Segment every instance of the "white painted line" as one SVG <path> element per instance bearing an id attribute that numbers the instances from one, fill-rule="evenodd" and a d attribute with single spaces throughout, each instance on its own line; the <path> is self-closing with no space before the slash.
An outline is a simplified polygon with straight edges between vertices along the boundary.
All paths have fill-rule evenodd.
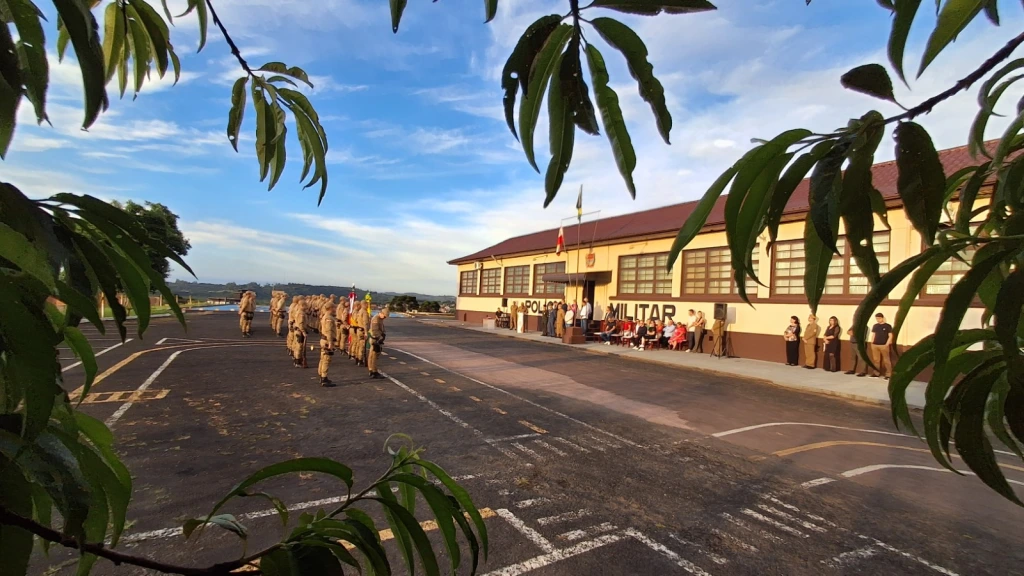
<path id="1" fill-rule="evenodd" d="M 517 442 L 513 442 L 511 445 L 522 452 L 528 455 L 537 460 L 543 460 L 543 457 L 536 452 L 528 448 Z"/>
<path id="2" fill-rule="evenodd" d="M 156 343 L 154 344 L 158 346 L 163 344 L 167 339 L 166 337 L 165 337 L 156 342 Z"/>
<path id="3" fill-rule="evenodd" d="M 814 524 L 795 517 L 773 507 L 762 504 L 758 504 L 757 507 L 778 517 L 801 526 L 812 531 L 826 534 L 827 530 Z"/>
<path id="4" fill-rule="evenodd" d="M 858 432 L 878 434 L 911 438 L 915 437 L 908 435 L 896 432 L 854 428 L 835 425 L 814 423 L 798 422 L 773 422 L 743 427 L 720 432 L 710 435 L 717 438 L 759 429 L 768 427 L 785 426 L 798 426 L 819 427 Z"/>
<path id="5" fill-rule="evenodd" d="M 508 391 L 496 386 L 487 383 L 468 376 L 440 365 L 415 354 L 397 348 L 393 348 L 394 351 L 400 352 L 424 362 L 435 366 L 448 372 L 464 378 L 493 390 L 501 392 L 511 397 L 571 421 L 587 428 L 605 435 L 633 447 L 641 447 L 639 444 L 567 415 Z"/>
<path id="6" fill-rule="evenodd" d="M 549 444 L 543 440 L 538 439 L 533 441 L 534 444 L 538 445 L 554 452 L 560 456 L 566 457 L 569 454 Z"/>
<path id="7" fill-rule="evenodd" d="M 515 502 L 515 506 L 518 508 L 527 508 L 550 503 L 553 501 L 549 498 L 543 497 L 538 498 L 523 500 Z"/>
<path id="8" fill-rule="evenodd" d="M 746 515 L 756 519 L 762 522 L 775 527 L 783 531 L 799 537 L 807 538 L 809 535 L 804 534 L 798 530 L 747 508 L 740 511 Z"/>
<path id="9" fill-rule="evenodd" d="M 852 551 L 845 552 L 826 560 L 820 562 L 833 568 L 839 568 L 853 564 L 876 555 L 877 551 L 874 546 L 869 546 Z"/>
<path id="10" fill-rule="evenodd" d="M 490 443 L 499 442 L 505 442 L 537 437 L 540 434 L 534 433 L 528 433 L 512 436 L 499 438 L 487 439 L 486 441 Z"/>
<path id="11" fill-rule="evenodd" d="M 516 576 L 551 565 L 562 560 L 573 557 L 621 540 L 624 537 L 620 534 L 607 534 L 592 540 L 581 542 L 573 546 L 553 551 L 547 554 L 540 556 L 497 570 L 488 573 L 482 576 Z"/>
<path id="12" fill-rule="evenodd" d="M 776 504 L 794 512 L 801 514 L 813 520 L 827 525 L 834 528 L 839 528 L 839 526 L 822 517 L 806 512 L 802 511 L 797 507 L 779 500 L 770 494 L 764 494 L 761 496 Z"/>
<path id="13" fill-rule="evenodd" d="M 720 530 L 712 527 L 711 532 L 724 540 L 727 540 L 747 551 L 753 553 L 757 553 L 758 549 L 755 547 L 726 532 Z"/>
<path id="14" fill-rule="evenodd" d="M 783 540 L 777 536 L 762 529 L 750 526 L 743 521 L 734 517 L 727 513 L 722 513 L 721 516 L 731 523 L 755 533 L 764 538 L 774 542 L 782 542 Z"/>
<path id="15" fill-rule="evenodd" d="M 138 398 L 159 376 L 184 350 L 179 350 L 170 355 L 165 362 L 150 375 L 135 391 L 129 398 Z M 112 428 L 134 403 L 134 400 L 130 399 L 123 404 L 107 419 L 105 423 L 108 428 Z"/>
<path id="16" fill-rule="evenodd" d="M 511 493 L 511 491 L 507 489 L 502 489 L 498 491 L 498 494 L 503 496 L 510 495 Z"/>
<path id="17" fill-rule="evenodd" d="M 586 436 L 591 439 L 600 444 L 608 446 L 612 448 L 620 448 L 620 445 L 610 441 L 591 435 Z"/>
<path id="18" fill-rule="evenodd" d="M 691 562 L 683 558 L 675 552 L 669 549 L 663 545 L 649 538 L 643 534 L 633 529 L 626 529 L 624 534 L 637 540 L 665 556 L 687 572 L 696 576 L 712 576 Z"/>
<path id="19" fill-rule="evenodd" d="M 527 525 L 507 509 L 499 509 L 495 512 L 508 522 L 517 530 L 546 553 L 551 553 L 555 551 L 554 545 L 537 531 Z"/>
<path id="20" fill-rule="evenodd" d="M 538 519 L 537 523 L 542 526 L 574 520 L 591 515 L 591 511 L 587 509 L 581 509 L 579 510 L 542 518 Z"/>
<path id="21" fill-rule="evenodd" d="M 552 437 L 552 439 L 570 447 L 578 451 L 585 453 L 589 453 L 589 449 L 585 448 L 570 441 L 564 438 L 560 437 Z"/>
<path id="22" fill-rule="evenodd" d="M 836 481 L 833 478 L 823 477 L 804 482 L 799 486 L 806 488 L 811 488 L 822 485 L 834 482 Z"/>
<path id="23" fill-rule="evenodd" d="M 132 338 L 127 338 L 123 343 L 119 342 L 97 353 L 93 356 L 97 357 L 102 355 L 109 351 L 119 347 L 133 340 Z M 61 371 L 64 372 L 71 369 L 81 365 L 81 360 L 65 367 L 63 367 Z"/>
<path id="24" fill-rule="evenodd" d="M 566 532 L 557 536 L 558 539 L 565 540 L 572 542 L 581 539 L 617 529 L 617 527 L 608 522 L 606 522 L 601 524 L 585 529 Z"/>
<path id="25" fill-rule="evenodd" d="M 868 473 L 886 469 L 908 469 L 930 471 L 952 473 L 949 469 L 917 465 L 891 464 L 877 464 L 862 467 L 846 471 L 840 474 L 846 478 L 850 478 Z M 1008 479 L 1007 482 L 1019 485 L 1024 486 L 1024 482 Z M 974 476 L 974 472 L 959 470 L 961 474 Z"/>
<path id="26" fill-rule="evenodd" d="M 937 572 L 946 576 L 958 576 L 958 574 L 952 571 L 929 562 L 917 556 L 910 554 L 878 540 L 862 535 L 858 535 L 860 538 L 871 541 L 876 545 L 888 551 L 899 554 L 909 559 L 915 560 L 923 565 L 928 567 Z"/>
<path id="27" fill-rule="evenodd" d="M 682 544 L 693 547 L 700 553 L 705 555 L 716 564 L 721 565 L 727 564 L 728 560 L 706 549 L 700 544 L 687 540 L 673 533 L 669 533 L 669 537 Z"/>

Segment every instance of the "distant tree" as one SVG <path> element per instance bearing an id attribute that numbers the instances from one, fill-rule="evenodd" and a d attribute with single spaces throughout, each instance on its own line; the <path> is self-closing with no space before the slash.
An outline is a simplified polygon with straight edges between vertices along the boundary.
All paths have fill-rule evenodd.
<path id="1" fill-rule="evenodd" d="M 419 311 L 424 312 L 428 312 L 435 313 L 440 311 L 440 304 L 435 301 L 425 301 L 419 304 Z"/>
<path id="2" fill-rule="evenodd" d="M 389 307 L 394 310 L 407 311 L 419 309 L 421 305 L 415 296 L 405 295 L 401 295 L 397 296 L 394 296 L 389 303 Z"/>
<path id="3" fill-rule="evenodd" d="M 123 204 L 113 200 L 113 205 L 136 217 L 139 222 L 151 238 L 180 256 L 185 256 L 191 248 L 190 242 L 183 234 L 178 226 L 178 216 L 166 206 L 160 203 L 146 202 L 142 205 L 130 200 Z M 170 266 L 168 258 L 159 251 L 144 243 L 143 248 L 150 261 L 154 271 L 165 279 L 169 276 Z"/>

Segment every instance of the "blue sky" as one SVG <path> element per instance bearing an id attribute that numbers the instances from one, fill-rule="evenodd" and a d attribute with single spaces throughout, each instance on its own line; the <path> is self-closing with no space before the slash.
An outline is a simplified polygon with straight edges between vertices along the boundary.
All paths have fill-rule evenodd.
<path id="1" fill-rule="evenodd" d="M 515 235 L 558 226 L 561 218 L 573 215 L 577 186 L 584 185 L 585 210 L 607 216 L 699 198 L 710 182 L 749 147 L 751 137 L 770 137 L 793 126 L 828 131 L 874 107 L 889 115 L 896 107 L 841 89 L 838 76 L 855 65 L 884 61 L 889 15 L 871 0 L 817 1 L 806 7 L 803 0 L 719 0 L 717 13 L 646 18 L 605 13 L 629 23 L 646 41 L 655 72 L 665 86 L 674 122 L 671 147 L 665 145 L 620 56 L 591 35 L 603 52 L 637 151 L 637 200 L 632 202 L 615 168 L 606 139 L 577 133 L 575 155 L 560 196 L 544 210 L 543 175 L 534 173 L 502 120 L 500 70 L 521 32 L 539 15 L 566 10 L 566 1 L 501 0 L 497 19 L 485 26 L 480 0 L 411 1 L 398 35 L 393 35 L 384 0 L 215 0 L 214 4 L 247 59 L 256 66 L 272 59 L 304 67 L 318 86 L 311 96 L 329 134 L 330 189 L 319 209 L 315 189 L 300 189 L 297 141 L 289 142 L 290 167 L 272 193 L 259 183 L 253 143 L 252 110 L 248 109 L 238 154 L 231 149 L 224 134 L 231 83 L 241 72 L 212 24 L 208 46 L 198 55 L 196 24 L 189 18 L 178 20 L 171 36 L 182 60 L 183 76 L 177 87 L 155 77 L 135 100 L 112 97 L 112 107 L 89 132 L 81 132 L 81 83 L 75 63 L 53 64 L 48 110 L 53 126 L 35 127 L 30 106 L 22 104 L 19 127 L 3 176 L 36 198 L 63 191 L 93 194 L 104 198 L 162 202 L 181 216 L 181 226 L 194 246 L 187 259 L 201 281 L 351 283 L 378 290 L 454 294 L 457 274 L 444 262 Z M 911 105 L 950 86 L 1019 31 L 1024 19 L 1010 2 L 1000 29 L 979 18 L 911 87 L 897 86 L 897 97 Z M 973 88 L 921 120 L 941 148 L 963 145 L 975 109 Z M 912 34 L 906 69 L 915 70 L 926 32 L 923 20 Z M 547 161 L 546 118 L 542 115 L 536 145 L 542 171 Z M 1007 122 L 991 122 L 988 137 L 997 137 Z M 879 159 L 892 158 L 892 140 L 883 143 Z M 51 16 L 47 31 L 52 50 L 56 35 Z"/>

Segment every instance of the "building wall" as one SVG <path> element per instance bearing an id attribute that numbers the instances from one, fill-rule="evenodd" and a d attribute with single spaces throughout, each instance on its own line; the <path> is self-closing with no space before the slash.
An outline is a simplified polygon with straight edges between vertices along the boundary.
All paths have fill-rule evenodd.
<path id="1" fill-rule="evenodd" d="M 538 307 L 558 297 L 532 295 L 536 263 L 566 262 L 566 272 L 612 271 L 611 283 L 595 287 L 595 319 L 601 319 L 606 305 L 617 307 L 620 317 L 686 319 L 688 309 L 701 310 L 710 320 L 715 302 L 727 303 L 729 311 L 728 327 L 731 351 L 734 356 L 781 361 L 784 356 L 783 334 L 791 315 L 796 315 L 804 324 L 811 311 L 804 296 L 783 296 L 772 292 L 773 262 L 767 255 L 768 238 L 759 241 L 759 278 L 766 287 L 748 280 L 747 287 L 753 305 L 744 304 L 737 295 L 690 295 L 683 292 L 683 256 L 671 270 L 671 295 L 618 295 L 620 257 L 669 252 L 673 238 L 645 239 L 593 247 L 593 266 L 586 265 L 589 248 L 571 249 L 557 257 L 554 253 L 503 258 L 482 263 L 483 269 L 503 268 L 522 265 L 531 265 L 531 295 L 526 298 L 533 319 L 527 324 L 530 330 L 539 330 Z M 934 331 L 941 309 L 941 299 L 920 299 L 911 310 L 897 341 L 898 347 L 907 348 Z M 900 208 L 889 211 L 890 267 L 922 251 L 922 240 Z M 494 313 L 503 303 L 500 295 L 459 295 L 457 303 L 458 319 L 476 324 Z M 853 316 L 862 295 L 825 295 L 818 309 L 819 324 L 825 326 L 829 316 L 836 316 L 844 330 L 852 325 Z M 727 247 L 725 231 L 700 234 L 685 250 Z M 780 225 L 777 241 L 803 240 L 804 221 Z M 879 309 L 890 322 L 895 318 L 898 302 L 907 287 L 905 281 Z M 964 328 L 981 326 L 982 308 L 972 308 L 965 317 Z M 582 292 L 571 284 L 564 289 L 567 302 L 582 301 Z M 458 265 L 459 272 L 474 269 L 474 264 Z M 876 232 L 885 232 L 886 228 L 881 221 L 876 221 Z M 509 303 L 525 300 L 520 296 L 508 296 Z"/>

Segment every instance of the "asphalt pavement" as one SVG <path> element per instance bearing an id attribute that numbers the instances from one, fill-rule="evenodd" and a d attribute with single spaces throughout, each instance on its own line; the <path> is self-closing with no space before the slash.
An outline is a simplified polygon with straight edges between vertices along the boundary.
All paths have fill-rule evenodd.
<path id="1" fill-rule="evenodd" d="M 201 515 L 243 476 L 274 461 L 301 456 L 329 456 L 350 465 L 364 485 L 388 466 L 382 445 L 392 432 L 409 433 L 430 457 L 463 483 L 487 517 L 492 551 L 479 573 L 558 575 L 581 574 L 924 574 L 993 575 L 1018 574 L 1024 558 L 1024 511 L 989 492 L 976 478 L 941 470 L 920 440 L 896 432 L 887 409 L 704 372 L 657 365 L 401 319 L 389 319 L 381 381 L 337 355 L 330 374 L 337 388 L 319 388 L 315 369 L 294 369 L 265 315 L 256 315 L 254 339 L 239 339 L 237 317 L 229 313 L 190 313 L 187 333 L 171 319 L 156 319 L 145 336 L 122 345 L 86 327 L 99 355 L 101 378 L 82 404 L 85 411 L 109 422 L 136 483 L 123 550 L 195 567 L 239 556 L 243 547 L 232 537 L 209 530 L 199 541 L 185 541 L 177 529 L 185 518 Z M 345 488 L 319 475 L 270 480 L 264 489 L 300 510 L 339 501 Z M 249 551 L 278 539 L 284 529 L 262 500 L 236 501 L 230 509 L 250 528 Z M 38 572 L 70 573 L 68 554 L 55 551 L 35 563 Z M 82 369 L 65 353 L 65 384 L 70 392 L 81 386 Z M 1008 455 L 1000 455 L 1015 486 L 1024 484 L 1024 467 Z M 99 561 L 96 574 L 142 574 L 147 572 Z M 396 572 L 403 573 L 397 551 L 389 547 Z"/>

